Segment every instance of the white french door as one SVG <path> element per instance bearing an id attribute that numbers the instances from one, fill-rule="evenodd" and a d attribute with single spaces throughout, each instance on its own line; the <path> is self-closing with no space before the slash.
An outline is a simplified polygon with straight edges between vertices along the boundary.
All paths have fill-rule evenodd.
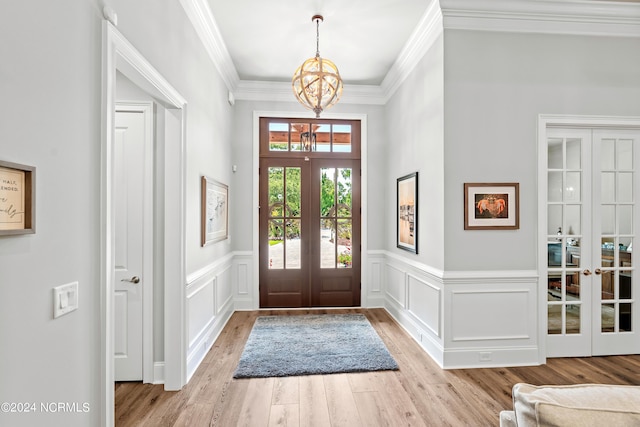
<path id="1" fill-rule="evenodd" d="M 543 265 L 547 297 L 547 357 L 562 357 L 636 353 L 640 351 L 639 320 L 637 309 L 638 281 L 634 279 L 636 267 L 632 252 L 639 222 L 640 175 L 636 172 L 640 159 L 640 131 L 625 130 L 552 128 L 546 130 L 546 175 L 541 182 L 545 180 L 547 207 L 546 230 L 546 258 Z"/>

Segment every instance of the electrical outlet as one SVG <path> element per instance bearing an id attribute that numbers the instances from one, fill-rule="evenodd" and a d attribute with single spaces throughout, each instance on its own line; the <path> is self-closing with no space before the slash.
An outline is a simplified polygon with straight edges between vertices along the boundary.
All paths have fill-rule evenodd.
<path id="1" fill-rule="evenodd" d="M 53 288 L 53 317 L 56 318 L 75 310 L 78 308 L 78 282 L 74 282 L 67 284 L 58 286 Z"/>
<path id="2" fill-rule="evenodd" d="M 490 352 L 480 352 L 479 355 L 479 360 L 482 361 L 491 361 L 492 359 L 492 353 Z"/>

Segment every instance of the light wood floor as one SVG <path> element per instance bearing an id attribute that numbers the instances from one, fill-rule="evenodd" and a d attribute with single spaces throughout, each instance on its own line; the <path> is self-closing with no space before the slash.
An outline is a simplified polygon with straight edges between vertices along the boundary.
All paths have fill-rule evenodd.
<path id="1" fill-rule="evenodd" d="M 499 411 L 511 408 L 511 387 L 518 382 L 545 384 L 600 383 L 609 384 L 640 384 L 640 356 L 620 356 L 585 358 L 549 359 L 545 366 L 490 369 L 442 370 L 383 309 L 360 309 L 356 310 L 331 310 L 330 313 L 359 312 L 366 315 L 399 365 L 399 371 L 238 380 L 231 378 L 257 315 L 324 313 L 326 310 L 238 312 L 233 315 L 190 382 L 180 392 L 165 392 L 162 385 L 150 385 L 138 383 L 118 383 L 115 388 L 116 412 L 116 426 L 350 426 L 497 426 Z"/>

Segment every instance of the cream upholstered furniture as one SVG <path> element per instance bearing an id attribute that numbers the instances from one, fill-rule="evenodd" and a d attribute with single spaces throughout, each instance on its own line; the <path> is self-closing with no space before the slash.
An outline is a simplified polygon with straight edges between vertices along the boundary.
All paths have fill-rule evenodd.
<path id="1" fill-rule="evenodd" d="M 604 426 L 640 426 L 640 386 L 629 386 L 590 384 L 555 386 L 537 386 L 520 383 L 513 386 L 513 411 L 501 411 L 500 416 L 500 427 L 561 426 L 599 427 Z"/>

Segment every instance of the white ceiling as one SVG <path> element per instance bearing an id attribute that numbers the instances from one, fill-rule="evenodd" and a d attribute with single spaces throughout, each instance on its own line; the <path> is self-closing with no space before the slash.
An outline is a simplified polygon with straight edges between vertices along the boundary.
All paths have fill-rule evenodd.
<path id="1" fill-rule="evenodd" d="M 291 80 L 292 73 L 306 59 L 316 55 L 316 25 L 311 19 L 314 14 L 322 14 L 325 21 L 320 23 L 320 55 L 336 63 L 345 84 L 380 85 L 432 0 L 207 0 L 237 72 L 241 80 L 282 82 Z"/>

